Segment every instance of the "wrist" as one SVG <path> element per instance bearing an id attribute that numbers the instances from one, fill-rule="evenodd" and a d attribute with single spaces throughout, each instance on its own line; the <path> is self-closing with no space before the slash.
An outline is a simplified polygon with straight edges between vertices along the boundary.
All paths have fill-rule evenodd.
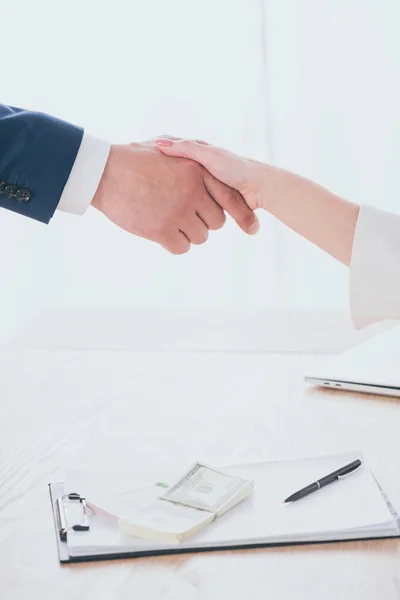
<path id="1" fill-rule="evenodd" d="M 256 199 L 256 207 L 272 212 L 281 195 L 280 189 L 281 190 L 283 174 L 284 173 L 281 169 L 265 163 L 260 163 L 259 171 L 255 179 L 257 183 L 255 191 Z"/>

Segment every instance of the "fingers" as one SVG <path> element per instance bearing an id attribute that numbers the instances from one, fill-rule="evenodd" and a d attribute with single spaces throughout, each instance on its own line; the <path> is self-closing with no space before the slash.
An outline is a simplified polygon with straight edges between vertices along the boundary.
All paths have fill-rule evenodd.
<path id="1" fill-rule="evenodd" d="M 162 244 L 163 248 L 169 252 L 175 255 L 181 255 L 187 253 L 190 249 L 190 241 L 182 231 L 177 230 L 167 241 Z"/>
<path id="2" fill-rule="evenodd" d="M 191 217 L 186 219 L 183 227 L 182 228 L 186 236 L 191 243 L 195 245 L 200 245 L 204 243 L 208 240 L 209 235 L 209 231 L 207 226 L 203 220 L 197 215 L 199 214 L 195 214 Z"/>
<path id="3" fill-rule="evenodd" d="M 201 208 L 199 208 L 197 213 L 209 230 L 217 230 L 221 229 L 224 225 L 226 221 L 226 216 L 223 210 L 220 205 L 216 203 L 214 199 L 205 190 L 206 200 L 202 204 Z"/>
<path id="4" fill-rule="evenodd" d="M 180 140 L 169 136 L 164 138 L 155 140 L 155 143 L 163 153 L 172 156 L 186 158 L 193 160 L 200 163 L 208 170 L 212 171 L 216 159 L 218 155 L 219 149 L 209 145 L 204 142 L 188 140 Z"/>
<path id="5" fill-rule="evenodd" d="M 170 137 L 165 137 L 154 140 L 156 145 L 162 153 L 169 156 L 187 158 L 197 162 L 204 166 L 215 178 L 246 195 L 247 200 L 247 192 L 251 189 L 254 178 L 252 162 L 224 149 L 210 145 L 200 139 L 195 141 L 183 139 L 177 139 Z"/>
<path id="6" fill-rule="evenodd" d="M 161 245 L 170 253 L 178 255 L 183 254 L 189 251 L 191 244 L 196 245 L 200 245 L 206 242 L 209 236 L 209 230 L 207 225 L 199 215 L 195 213 L 190 217 L 186 218 L 181 230 L 177 230 L 167 241 Z M 210 197 L 210 203 L 213 202 Z"/>
<path id="7" fill-rule="evenodd" d="M 229 213 L 243 231 L 251 235 L 255 234 L 259 229 L 259 222 L 254 212 L 249 207 L 240 193 L 222 183 L 206 171 L 204 174 L 204 183 L 208 192 L 211 196 L 225 211 Z"/>
<path id="8" fill-rule="evenodd" d="M 170 156 L 185 158 L 201 164 L 206 169 L 202 171 L 205 191 L 203 198 L 200 197 L 194 214 L 186 216 L 182 224 L 176 224 L 180 231 L 180 236 L 174 237 L 165 247 L 175 254 L 182 254 L 190 249 L 190 243 L 196 244 L 202 244 L 208 240 L 209 230 L 220 229 L 226 221 L 224 210 L 234 219 L 242 230 L 249 234 L 255 234 L 259 228 L 259 222 L 253 210 L 243 196 L 237 189 L 247 196 L 246 177 L 246 160 L 225 150 L 211 146 L 201 140 L 193 141 L 165 136 L 156 140 L 155 143 L 161 152 Z"/>
<path id="9" fill-rule="evenodd" d="M 177 136 L 172 136 L 168 134 L 163 134 L 153 139 L 154 142 L 161 140 L 180 141 L 184 141 L 184 138 Z M 195 138 L 194 142 L 205 145 L 209 146 L 210 144 L 204 140 L 196 139 Z"/>

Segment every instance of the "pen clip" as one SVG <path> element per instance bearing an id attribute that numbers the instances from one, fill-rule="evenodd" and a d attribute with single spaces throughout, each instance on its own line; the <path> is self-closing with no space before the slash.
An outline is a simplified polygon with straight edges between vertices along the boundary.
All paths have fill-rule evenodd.
<path id="1" fill-rule="evenodd" d="M 353 474 L 360 469 L 362 465 L 361 464 L 354 469 L 345 474 L 337 476 L 337 480 L 341 480 L 348 477 L 349 476 Z"/>

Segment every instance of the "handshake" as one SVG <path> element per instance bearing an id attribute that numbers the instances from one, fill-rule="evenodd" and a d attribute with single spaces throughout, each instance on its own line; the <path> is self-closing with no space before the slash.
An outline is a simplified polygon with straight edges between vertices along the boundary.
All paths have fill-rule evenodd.
<path id="1" fill-rule="evenodd" d="M 210 230 L 220 229 L 225 223 L 227 212 L 245 233 L 254 234 L 258 231 L 259 225 L 254 209 L 259 207 L 257 193 L 260 186 L 259 180 L 265 166 L 249 159 L 243 159 L 231 153 L 201 142 L 165 137 L 154 141 L 138 144 L 112 146 L 106 167 L 92 204 L 117 225 L 129 232 L 158 243 L 173 254 L 183 254 L 190 249 L 191 244 L 201 244 L 207 241 Z"/>
<path id="2" fill-rule="evenodd" d="M 209 231 L 221 228 L 225 222 L 225 213 L 229 213 L 245 233 L 254 234 L 260 229 L 254 210 L 261 208 L 290 228 L 344 264 L 350 265 L 356 226 L 360 207 L 339 197 L 309 180 L 274 166 L 236 155 L 224 149 L 209 145 L 204 142 L 165 137 L 143 144 L 132 144 L 128 146 L 113 146 L 101 181 L 92 204 L 118 225 L 128 231 L 158 243 L 173 254 L 183 254 L 190 249 L 191 244 L 201 244 L 207 240 Z"/>

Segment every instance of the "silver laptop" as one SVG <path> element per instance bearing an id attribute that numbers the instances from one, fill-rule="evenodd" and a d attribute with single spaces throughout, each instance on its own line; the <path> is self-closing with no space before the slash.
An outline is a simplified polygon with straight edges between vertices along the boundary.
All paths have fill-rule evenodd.
<path id="1" fill-rule="evenodd" d="M 400 396 L 400 324 L 332 358 L 320 360 L 305 374 L 305 381 L 311 384 L 330 388 L 395 396 Z"/>

